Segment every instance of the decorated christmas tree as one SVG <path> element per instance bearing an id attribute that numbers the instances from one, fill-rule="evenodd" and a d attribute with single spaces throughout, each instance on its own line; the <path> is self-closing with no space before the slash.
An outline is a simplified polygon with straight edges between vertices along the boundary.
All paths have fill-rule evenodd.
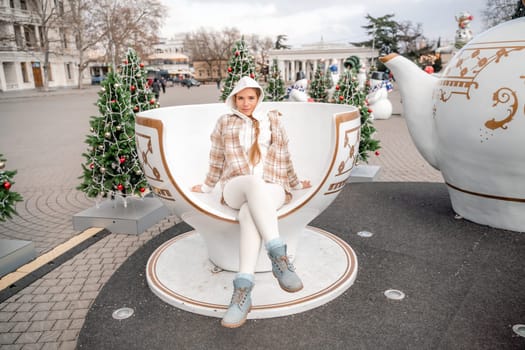
<path id="1" fill-rule="evenodd" d="M 120 74 L 122 78 L 124 86 L 129 90 L 130 94 L 132 110 L 136 113 L 147 110 L 159 107 L 158 101 L 155 101 L 153 93 L 148 85 L 146 80 L 147 74 L 144 64 L 140 62 L 140 59 L 133 49 L 129 48 L 126 55 L 126 58 L 120 68 Z M 151 103 L 153 99 L 155 103 Z"/>
<path id="2" fill-rule="evenodd" d="M 277 65 L 277 62 L 274 60 L 270 70 L 267 87 L 265 89 L 265 100 L 278 102 L 279 101 L 283 101 L 285 97 L 284 81 L 281 76 L 281 73 Z"/>
<path id="3" fill-rule="evenodd" d="M 0 218 L 0 222 L 4 222 L 8 219 L 12 218 L 12 214 L 17 214 L 15 208 L 16 203 L 23 200 L 21 195 L 11 189 L 15 183 L 13 179 L 17 172 L 16 170 L 5 170 L 6 160 L 1 153 L 0 155 Z"/>
<path id="4" fill-rule="evenodd" d="M 358 160 L 368 162 L 369 153 L 374 151 L 376 155 L 380 154 L 376 151 L 380 148 L 379 141 L 373 138 L 376 129 L 373 125 L 371 117 L 372 110 L 368 106 L 366 99 L 367 91 L 359 89 L 359 84 L 357 76 L 360 66 L 358 57 L 353 56 L 345 61 L 345 70 L 341 75 L 339 80 L 335 88 L 334 97 L 335 103 L 352 105 L 358 108 L 361 116 L 361 121 L 359 155 Z"/>
<path id="5" fill-rule="evenodd" d="M 253 56 L 249 52 L 244 38 L 242 38 L 235 43 L 231 51 L 232 55 L 228 63 L 228 75 L 224 81 L 222 94 L 220 98 L 224 102 L 240 78 L 245 76 L 249 76 L 256 79 L 256 68 Z"/>
<path id="6" fill-rule="evenodd" d="M 82 183 L 76 188 L 83 191 L 90 197 L 108 197 L 113 199 L 116 195 L 124 197 L 134 195 L 141 195 L 147 190 L 147 184 L 138 160 L 135 144 L 134 115 L 129 88 L 124 85 L 122 80 L 118 73 L 110 72 L 102 84 L 97 104 L 100 115 L 92 117 L 90 121 L 91 133 L 87 137 L 85 142 L 89 145 L 87 152 L 82 155 L 87 159 L 83 167 Z M 154 99 L 149 101 L 153 105 L 156 103 Z"/>
<path id="7" fill-rule="evenodd" d="M 329 87 L 328 84 L 328 80 L 326 79 L 326 75 L 323 71 L 321 65 L 318 65 L 313 78 L 310 85 L 308 92 L 309 96 L 316 102 L 328 102 L 328 91 Z"/>

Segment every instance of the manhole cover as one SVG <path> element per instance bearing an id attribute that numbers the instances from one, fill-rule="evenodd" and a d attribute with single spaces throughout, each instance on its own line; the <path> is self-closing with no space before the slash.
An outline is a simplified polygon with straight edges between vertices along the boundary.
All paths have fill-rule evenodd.
<path id="1" fill-rule="evenodd" d="M 133 315 L 134 311 L 132 308 L 124 307 L 125 308 L 121 308 L 114 311 L 112 315 L 113 318 L 119 320 L 127 319 Z"/>
<path id="2" fill-rule="evenodd" d="M 513 331 L 517 334 L 522 337 L 525 337 L 525 325 L 523 324 L 517 324 L 513 326 Z"/>
<path id="3" fill-rule="evenodd" d="M 368 238 L 373 236 L 373 233 L 368 231 L 360 231 L 356 234 L 361 237 Z"/>
<path id="4" fill-rule="evenodd" d="M 395 300 L 402 300 L 405 296 L 405 295 L 402 291 L 393 289 L 389 289 L 384 292 L 384 294 L 388 299 Z"/>

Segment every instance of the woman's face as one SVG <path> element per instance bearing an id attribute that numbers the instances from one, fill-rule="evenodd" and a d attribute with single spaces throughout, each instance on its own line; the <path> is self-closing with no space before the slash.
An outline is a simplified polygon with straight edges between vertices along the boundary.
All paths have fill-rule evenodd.
<path id="1" fill-rule="evenodd" d="M 247 88 L 242 90 L 235 95 L 235 101 L 237 110 L 241 112 L 247 116 L 251 116 L 257 104 L 258 100 L 257 89 L 253 88 Z"/>

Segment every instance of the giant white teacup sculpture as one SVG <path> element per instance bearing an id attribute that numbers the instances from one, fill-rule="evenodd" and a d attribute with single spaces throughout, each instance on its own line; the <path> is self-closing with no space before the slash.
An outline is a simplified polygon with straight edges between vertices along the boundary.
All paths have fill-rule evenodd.
<path id="1" fill-rule="evenodd" d="M 144 171 L 153 191 L 178 216 L 200 233 L 206 243 L 210 260 L 221 269 L 233 271 L 238 270 L 239 230 L 237 212 L 220 203 L 220 184 L 210 194 L 195 193 L 190 191 L 191 186 L 202 182 L 208 169 L 208 158 L 210 146 L 210 135 L 219 116 L 229 112 L 224 103 L 189 105 L 160 108 L 139 113 L 136 119 L 136 129 L 137 147 Z M 298 237 L 308 223 L 328 207 L 344 187 L 355 162 L 359 147 L 360 115 L 355 107 L 346 105 L 298 102 L 265 102 L 259 107 L 262 112 L 277 108 L 282 114 L 283 122 L 290 140 L 289 148 L 296 171 L 300 179 L 308 179 L 313 183 L 311 188 L 294 192 L 293 201 L 278 210 L 280 233 L 288 245 L 288 251 L 291 256 L 295 254 Z M 270 271 L 271 267 L 265 251 L 261 249 L 256 271 Z"/>
<path id="2" fill-rule="evenodd" d="M 399 55 L 391 54 L 381 59 L 393 73 L 399 85 L 404 107 L 404 112 L 410 133 L 419 151 L 432 166 L 441 171 L 447 185 L 453 208 L 458 214 L 474 222 L 498 228 L 522 232 L 525 230 L 525 18 L 520 18 L 499 25 L 475 37 L 454 56 L 439 79 L 424 72 L 411 62 Z"/>

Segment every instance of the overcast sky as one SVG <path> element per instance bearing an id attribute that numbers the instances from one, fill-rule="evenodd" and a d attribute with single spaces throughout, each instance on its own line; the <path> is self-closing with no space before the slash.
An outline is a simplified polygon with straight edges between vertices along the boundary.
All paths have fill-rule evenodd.
<path id="1" fill-rule="evenodd" d="M 220 30 L 226 27 L 236 27 L 244 34 L 254 34 L 271 37 L 273 41 L 280 34 L 286 34 L 288 38 L 287 44 L 295 46 L 321 41 L 338 43 L 363 41 L 368 39 L 362 26 L 367 24 L 365 17 L 367 13 L 376 18 L 388 14 L 395 14 L 394 20 L 400 22 L 406 20 L 423 25 L 423 34 L 430 39 L 453 40 L 457 25 L 454 16 L 461 11 L 469 11 L 474 17 L 471 28 L 475 34 L 479 34 L 483 28 L 482 12 L 487 0 L 330 0 L 325 2 L 320 0 L 243 1 L 239 0 L 161 0 L 170 10 L 163 27 L 162 36 L 168 38 L 178 33 L 197 30 L 201 28 Z"/>

